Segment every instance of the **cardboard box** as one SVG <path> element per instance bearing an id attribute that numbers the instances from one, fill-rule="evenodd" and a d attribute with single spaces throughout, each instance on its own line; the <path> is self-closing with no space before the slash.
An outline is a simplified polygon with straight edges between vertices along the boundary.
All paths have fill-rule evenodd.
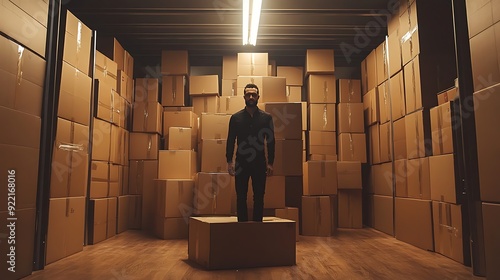
<path id="1" fill-rule="evenodd" d="M 337 103 L 336 95 L 336 79 L 334 75 L 323 75 L 315 74 L 313 75 L 309 75 L 307 80 L 308 86 L 307 91 L 308 89 L 308 101 L 311 105 L 311 103 Z"/>
<path id="2" fill-rule="evenodd" d="M 232 114 L 233 114 L 245 108 L 245 101 L 243 97 L 241 96 L 222 96 L 220 99 L 219 113 Z"/>
<path id="3" fill-rule="evenodd" d="M 227 139 L 229 127 L 229 122 L 232 115 L 224 114 L 215 114 L 206 113 L 201 114 L 200 123 L 200 132 L 202 140 L 209 139 Z"/>
<path id="4" fill-rule="evenodd" d="M 306 56 L 305 69 L 306 75 L 311 74 L 333 74 L 335 70 L 334 55 L 334 49 L 306 49 Z"/>
<path id="5" fill-rule="evenodd" d="M 391 116 L 391 104 L 389 92 L 389 85 L 387 81 L 385 81 L 378 86 L 378 92 L 379 114 L 379 120 L 381 124 L 385 123 L 389 121 Z"/>
<path id="6" fill-rule="evenodd" d="M 420 53 L 420 47 L 419 24 L 417 15 L 419 15 L 420 5 L 412 4 L 411 6 L 407 4 L 408 7 L 405 12 L 401 13 L 400 18 L 400 23 L 399 34 L 401 42 L 401 47 L 402 61 L 403 65 L 405 65 Z M 400 9 L 404 9 L 401 6 Z M 423 14 L 423 10 L 420 14 Z M 425 44 L 425 41 L 421 43 Z"/>
<path id="7" fill-rule="evenodd" d="M 15 272 L 8 270 L 11 267 L 9 254 L 11 253 L 11 246 L 8 242 L 11 230 L 8 226 L 3 226 L 0 231 L 0 251 L 5 252 L 0 258 L 2 264 L 0 267 L 2 270 L 2 279 L 6 279 L 11 280 L 20 279 L 31 274 L 33 269 L 34 235 L 35 237 L 35 221 L 36 209 L 32 208 L 26 209 L 16 208 L 16 216 L 15 229 L 16 234 L 15 238 L 16 242 L 15 247 Z M 0 211 L 0 219 L 7 221 L 10 217 L 7 211 Z M 8 225 L 6 221 L 4 225 Z"/>
<path id="8" fill-rule="evenodd" d="M 442 92 L 438 94 L 438 105 L 442 105 L 450 101 L 452 101 L 458 98 L 459 93 L 457 88 L 454 87 L 454 88 L 449 89 Z"/>
<path id="9" fill-rule="evenodd" d="M 227 172 L 227 161 L 225 156 L 226 150 L 227 141 L 219 139 L 203 139 L 201 142 L 201 172 Z"/>
<path id="10" fill-rule="evenodd" d="M 374 195 L 370 196 L 371 202 L 371 216 L 373 227 L 374 228 L 389 235 L 394 236 L 394 221 L 393 217 L 394 213 L 394 198 L 391 196 Z"/>
<path id="11" fill-rule="evenodd" d="M 60 90 L 58 109 L 57 116 L 88 126 L 90 118 L 90 100 L 92 80 L 84 73 L 67 63 L 63 62 L 62 67 Z"/>
<path id="12" fill-rule="evenodd" d="M 406 198 L 400 198 L 396 197 L 395 206 L 395 237 L 400 240 L 425 250 L 434 251 L 433 235 L 432 212 L 431 200 L 425 200 Z"/>
<path id="13" fill-rule="evenodd" d="M 156 200 L 154 203 L 155 208 L 154 215 L 164 218 L 183 218 L 186 222 L 193 211 L 194 181 L 192 180 L 154 180 L 154 187 Z"/>
<path id="14" fill-rule="evenodd" d="M 402 68 L 401 47 L 399 37 L 399 21 L 397 18 L 397 16 L 393 16 L 393 19 L 397 19 L 396 21 L 398 26 L 397 29 L 390 32 L 388 32 L 388 44 L 389 54 L 388 52 L 389 58 L 389 74 L 391 77 L 401 70 Z"/>
<path id="15" fill-rule="evenodd" d="M 234 179 L 228 173 L 210 173 L 201 171 L 197 174 L 195 178 L 194 201 L 194 213 L 198 215 L 231 215 L 231 194 L 234 190 Z"/>
<path id="16" fill-rule="evenodd" d="M 146 150 L 148 152 L 148 156 L 152 156 L 148 150 L 150 148 L 145 146 L 149 144 L 149 140 L 146 140 L 147 136 L 143 136 L 143 142 L 137 142 L 137 136 L 134 137 L 135 142 L 134 143 L 135 145 L 139 145 L 139 147 L 134 147 L 130 144 L 130 140 L 129 132 L 120 127 L 111 125 L 111 137 L 110 158 L 110 162 L 120 165 L 127 165 L 129 158 L 130 149 L 132 146 L 135 154 L 142 149 Z"/>
<path id="17" fill-rule="evenodd" d="M 236 96 L 237 94 L 237 78 L 233 79 L 222 79 L 222 89 L 221 96 Z"/>
<path id="18" fill-rule="evenodd" d="M 387 80 L 388 70 L 389 67 L 388 62 L 388 53 L 387 46 L 385 41 L 383 41 L 375 50 L 376 57 L 377 79 L 377 85 L 380 85 Z"/>
<path id="19" fill-rule="evenodd" d="M 392 146 L 393 144 L 391 132 L 391 127 L 392 127 L 390 122 L 386 122 L 388 123 L 381 124 L 379 128 L 380 128 L 380 162 L 382 163 L 392 161 Z"/>
<path id="20" fill-rule="evenodd" d="M 432 204 L 433 218 L 434 247 L 436 252 L 448 257 L 460 263 L 464 264 L 464 248 L 468 242 L 464 244 L 462 221 L 462 207 L 459 205 L 433 201 Z"/>
<path id="21" fill-rule="evenodd" d="M 268 53 L 238 53 L 237 62 L 237 72 L 236 72 L 238 76 L 268 76 Z"/>
<path id="22" fill-rule="evenodd" d="M 274 135 L 275 139 L 302 139 L 302 104 L 297 102 L 298 103 L 266 103 L 264 110 L 270 114 L 273 118 L 274 128 Z"/>
<path id="23" fill-rule="evenodd" d="M 223 269 L 244 268 L 270 266 L 296 265 L 296 258 L 295 223 L 294 221 L 271 217 L 266 217 L 262 223 L 238 223 L 236 217 L 191 217 L 189 221 L 189 231 L 188 254 L 189 259 L 208 269 Z M 269 236 L 269 231 L 276 233 Z M 267 253 L 262 254 L 263 250 Z"/>
<path id="24" fill-rule="evenodd" d="M 128 216 L 129 214 L 130 196 L 128 195 L 124 196 L 119 196 L 118 198 L 117 211 L 117 225 L 116 223 L 117 229 L 117 234 L 118 234 L 125 231 L 129 228 L 129 221 Z"/>
<path id="25" fill-rule="evenodd" d="M 199 117 L 202 113 L 218 113 L 220 110 L 220 100 L 219 102 L 220 97 L 218 95 L 204 96 L 199 95 L 197 96 L 192 96 L 191 99 L 192 104 L 195 115 L 196 113 Z"/>
<path id="26" fill-rule="evenodd" d="M 196 149 L 196 139 L 193 135 L 193 132 L 191 128 L 175 127 L 170 127 L 168 137 L 169 137 L 168 142 L 168 150 L 192 150 Z"/>
<path id="27" fill-rule="evenodd" d="M 295 207 L 286 207 L 279 209 L 275 209 L 275 216 L 279 218 L 295 221 L 296 229 L 296 241 L 300 240 L 299 239 L 299 209 Z"/>
<path id="28" fill-rule="evenodd" d="M 185 95 L 186 77 L 177 75 L 178 76 L 162 76 L 162 106 L 185 106 L 186 102 L 185 101 Z"/>
<path id="29" fill-rule="evenodd" d="M 96 117 L 110 123 L 113 123 L 113 102 L 114 92 L 112 88 L 109 84 L 105 82 L 97 81 L 95 84 L 97 99 L 97 106 L 95 116 Z"/>
<path id="30" fill-rule="evenodd" d="M 406 140 L 407 158 L 409 159 L 426 157 L 431 155 L 432 151 L 432 144 L 430 140 L 431 138 L 430 115 L 429 110 L 423 109 L 410 114 L 405 117 Z"/>
<path id="31" fill-rule="evenodd" d="M 161 104 L 157 102 L 142 102 L 140 103 L 134 103 L 133 122 L 132 130 L 135 132 L 142 132 L 157 133 L 161 135 L 162 131 L 162 118 L 163 112 Z"/>
<path id="32" fill-rule="evenodd" d="M 408 63 L 404 68 L 404 74 L 406 110 L 407 114 L 413 112 L 422 108 L 429 109 L 437 105 L 437 99 L 436 95 L 437 91 L 433 92 L 435 94 L 429 94 L 429 91 L 424 91 L 428 88 L 427 81 L 421 80 L 421 72 L 425 70 L 420 68 L 420 60 L 425 59 L 420 56 L 418 56 Z M 427 78 L 427 74 L 423 77 L 423 78 Z"/>
<path id="33" fill-rule="evenodd" d="M 260 97 L 259 101 L 264 103 L 271 102 L 287 102 L 286 83 L 286 79 L 281 77 L 262 77 L 262 88 L 259 88 Z M 243 90 L 240 91 L 243 93 Z M 244 88 L 245 84 L 243 87 Z"/>
<path id="34" fill-rule="evenodd" d="M 184 218 L 164 218 L 157 216 L 154 217 L 155 222 L 154 235 L 159 238 L 167 240 L 176 239 L 187 239 L 189 234 L 188 225 Z"/>
<path id="35" fill-rule="evenodd" d="M 225 55 L 223 56 L 222 65 L 222 79 L 225 80 L 233 80 L 237 79 L 237 68 L 238 56 L 236 55 Z"/>
<path id="36" fill-rule="evenodd" d="M 408 185 L 407 166 L 407 162 L 409 162 L 405 159 L 395 160 L 394 174 L 395 188 L 395 195 L 398 197 L 408 197 Z M 420 163 L 420 160 L 414 160 L 419 163 Z M 421 164 L 417 166 L 421 167 Z"/>
<path id="37" fill-rule="evenodd" d="M 43 0 L 36 1 L 2 1 L 0 12 L 0 17 L 2 20 L 0 23 L 0 28 L 1 32 L 14 39 L 40 55 L 41 57 L 45 57 L 45 53 L 47 33 L 48 2 Z M 25 29 L 29 26 L 29 32 Z"/>
<path id="38" fill-rule="evenodd" d="M 280 77 L 285 77 L 286 79 L 286 85 L 289 86 L 302 86 L 303 84 L 304 75 L 304 71 L 303 67 L 297 66 L 278 66 L 277 69 L 277 76 Z"/>
<path id="39" fill-rule="evenodd" d="M 373 193 L 379 195 L 392 196 L 393 192 L 393 176 L 392 163 L 386 163 L 382 164 L 374 165 L 372 167 L 371 174 Z"/>
<path id="40" fill-rule="evenodd" d="M 136 78 L 135 80 L 134 103 L 154 102 L 158 102 L 159 90 L 159 83 L 158 79 L 154 78 Z M 168 82 L 164 81 L 169 79 L 164 76 L 162 82 L 163 80 L 162 87 L 162 93 L 169 89 Z M 162 102 L 163 104 L 166 97 L 162 96 Z M 167 105 L 162 104 L 166 107 Z"/>
<path id="41" fill-rule="evenodd" d="M 89 206 L 89 211 L 87 225 L 88 223 L 87 232 L 88 240 L 88 244 L 93 245 L 98 243 L 106 239 L 107 231 L 107 217 L 108 203 L 106 198 L 101 199 L 90 199 Z"/>
<path id="42" fill-rule="evenodd" d="M 379 89 L 375 88 L 368 92 L 363 96 L 364 112 L 365 125 L 369 126 L 374 124 L 378 122 L 379 120 L 378 94 L 378 90 Z"/>
<path id="43" fill-rule="evenodd" d="M 309 154 L 327 155 L 336 156 L 336 143 L 337 141 L 335 132 L 323 131 L 313 131 L 308 131 L 308 148 Z"/>
<path id="44" fill-rule="evenodd" d="M 338 190 L 338 228 L 355 228 L 359 229 L 363 227 L 362 218 L 362 194 L 361 190 Z"/>
<path id="45" fill-rule="evenodd" d="M 273 176 L 302 176 L 302 140 L 285 140 L 277 139 L 275 142 L 275 159 L 273 167 Z"/>
<path id="46" fill-rule="evenodd" d="M 114 91 L 118 90 L 117 84 L 118 86 L 117 79 L 118 75 L 117 66 L 116 62 L 113 61 L 100 52 L 96 50 L 95 59 L 95 65 L 94 78 L 98 79 L 101 82 L 108 84 Z"/>
<path id="47" fill-rule="evenodd" d="M 361 103 L 361 80 L 351 79 L 339 79 L 337 80 L 338 88 L 339 102 L 342 103 Z"/>
<path id="48" fill-rule="evenodd" d="M 47 235 L 46 256 L 46 263 L 49 264 L 83 250 L 84 239 L 85 211 L 85 197 L 73 197 L 69 198 L 51 198 L 49 204 L 49 214 Z"/>
<path id="49" fill-rule="evenodd" d="M 68 10 L 66 18 L 66 24 L 64 40 L 63 60 L 87 76 L 90 74 L 90 60 L 92 37 L 92 30 L 84 24 L 81 20 L 76 17 Z"/>
<path id="50" fill-rule="evenodd" d="M 2 63 L 0 66 L 0 85 L 2 88 L 2 95 L 0 99 L 0 105 L 40 117 L 41 116 L 43 89 L 45 74 L 45 61 L 34 53 L 0 35 L 0 50 Z"/>
<path id="51" fill-rule="evenodd" d="M 309 196 L 314 195 L 332 195 L 337 194 L 337 161 L 307 161 L 303 163 L 303 195 Z"/>
<path id="52" fill-rule="evenodd" d="M 124 53 L 124 68 L 123 70 L 128 76 L 133 77 L 134 75 L 134 59 L 129 52 L 125 50 Z"/>
<path id="53" fill-rule="evenodd" d="M 89 163 L 88 160 L 88 146 L 89 142 L 88 135 L 88 127 L 59 118 L 58 117 L 57 129 L 53 152 L 52 162 L 51 166 L 52 168 L 50 184 L 50 198 L 67 197 L 72 197 L 85 196 L 86 193 Z"/>
<path id="54" fill-rule="evenodd" d="M 309 104 L 309 130 L 322 131 L 336 131 L 336 104 Z"/>
<path id="55" fill-rule="evenodd" d="M 286 86 L 286 90 L 287 102 L 301 102 L 302 100 L 302 86 Z"/>
<path id="56" fill-rule="evenodd" d="M 337 179 L 338 189 L 346 190 L 347 189 L 351 190 L 352 189 L 362 189 L 362 183 L 361 162 L 349 162 L 337 161 Z"/>
<path id="57" fill-rule="evenodd" d="M 435 107 L 430 110 L 431 127 L 432 139 L 432 154 L 435 155 L 448 154 L 453 153 L 453 134 L 452 115 L 455 116 L 454 112 L 452 110 L 451 101 L 446 103 Z"/>
<path id="58" fill-rule="evenodd" d="M 118 201 L 117 197 L 112 197 L 114 198 L 107 198 L 107 230 L 106 237 L 107 239 L 112 237 L 116 235 L 117 214 L 117 205 Z"/>
<path id="59" fill-rule="evenodd" d="M 355 133 L 364 133 L 363 105 L 363 103 L 341 103 L 337 105 L 338 117 L 338 122 L 337 133 L 348 133 L 346 132 Z"/>
<path id="60" fill-rule="evenodd" d="M 478 160 L 478 166 L 481 200 L 491 202 L 500 203 L 500 195 L 498 192 L 498 170 L 495 163 L 500 156 L 500 147 L 497 142 L 500 141 L 500 130 L 496 125 L 492 125 L 492 120 L 497 120 L 500 116 L 500 110 L 498 110 L 498 104 L 500 104 L 500 84 L 474 93 L 475 115 L 476 133 Z"/>
<path id="61" fill-rule="evenodd" d="M 159 134 L 141 133 L 134 132 L 130 134 L 130 141 L 129 160 L 149 160 L 158 159 L 159 141 Z"/>
<path id="62" fill-rule="evenodd" d="M 389 80 L 389 85 L 391 100 L 391 106 L 392 120 L 395 121 L 405 116 L 406 114 L 406 103 L 404 81 L 404 73 L 402 69 Z"/>
<path id="63" fill-rule="evenodd" d="M 187 50 L 162 50 L 161 57 L 161 74 L 170 76 L 173 75 L 189 75 L 189 59 Z"/>
<path id="64" fill-rule="evenodd" d="M 500 243 L 498 237 L 500 233 L 500 228 L 498 222 L 498 217 L 500 214 L 500 205 L 498 204 L 488 203 L 482 202 L 483 225 L 484 231 L 485 255 L 487 274 L 487 279 L 497 279 L 500 275 L 500 267 L 498 266 L 499 256 Z"/>
<path id="65" fill-rule="evenodd" d="M 430 160 L 432 157 L 427 158 L 413 159 L 407 161 L 407 168 L 406 172 L 407 180 L 407 196 L 411 198 L 423 199 L 428 200 L 432 198 L 432 184 L 431 177 L 432 175 L 430 167 Z"/>
<path id="66" fill-rule="evenodd" d="M 192 151 L 186 151 L 178 150 L 176 151 L 164 150 L 159 151 L 158 174 L 158 179 L 193 179 L 197 171 L 196 164 L 196 152 Z"/>
<path id="67" fill-rule="evenodd" d="M 336 200 L 336 196 L 302 196 L 302 206 L 301 210 L 302 214 L 302 235 L 309 236 L 330 236 L 334 234 L 336 230 L 336 211 L 337 207 Z"/>
<path id="68" fill-rule="evenodd" d="M 218 75 L 204 75 L 202 76 L 189 76 L 190 81 L 189 86 L 189 95 L 219 95 L 219 80 Z"/>
<path id="69" fill-rule="evenodd" d="M 394 155 L 395 159 L 406 159 L 407 157 L 406 142 L 406 123 L 405 118 L 403 118 L 393 122 L 394 132 L 393 136 L 394 148 Z"/>
<path id="70" fill-rule="evenodd" d="M 111 135 L 111 124 L 100 119 L 94 118 L 93 136 L 92 143 L 92 159 L 95 160 L 105 161 L 109 161 L 110 157 Z"/>
<path id="71" fill-rule="evenodd" d="M 168 111 L 164 110 L 163 115 L 163 136 L 168 139 L 168 131 L 170 127 L 180 127 L 193 128 L 195 135 L 198 135 L 198 115 L 193 112 L 186 109 L 186 111 L 181 110 L 181 111 L 175 110 L 177 111 Z"/>
<path id="72" fill-rule="evenodd" d="M 97 49 L 115 62 L 117 63 L 117 70 L 125 70 L 125 60 L 124 62 L 125 56 L 125 50 L 116 38 L 108 36 L 99 36 L 97 43 Z"/>
<path id="73" fill-rule="evenodd" d="M 367 61 L 368 57 L 365 58 L 365 59 L 361 61 L 361 91 L 362 95 L 366 94 L 369 90 L 368 89 L 368 76 Z"/>
<path id="74" fill-rule="evenodd" d="M 129 184 L 128 185 L 128 194 L 143 194 L 144 201 L 147 197 L 146 191 L 152 191 L 153 187 L 153 180 L 157 178 L 158 172 L 158 160 L 131 160 L 128 175 Z"/>
<path id="75" fill-rule="evenodd" d="M 376 88 L 378 80 L 377 76 L 376 49 L 373 49 L 368 55 L 366 58 L 366 71 L 367 87 L 365 92 L 368 92 Z"/>
<path id="76" fill-rule="evenodd" d="M 458 190 L 456 183 L 458 180 L 457 175 L 455 172 L 455 159 L 453 153 L 448 155 L 442 155 L 429 157 L 430 180 L 431 188 L 431 196 L 432 200 L 457 204 L 461 204 L 461 191 Z"/>
<path id="77" fill-rule="evenodd" d="M 142 212 L 142 196 L 140 195 L 129 195 L 129 205 L 127 217 L 128 219 L 128 229 L 141 229 L 141 228 L 142 220 L 141 222 L 142 215 L 141 210 Z"/>
<path id="78" fill-rule="evenodd" d="M 380 126 L 379 124 L 375 124 L 369 127 L 369 143 L 370 161 L 369 161 L 372 165 L 381 163 L 380 148 Z M 406 155 L 406 151 L 405 149 L 405 153 Z"/>
<path id="79" fill-rule="evenodd" d="M 338 139 L 339 161 L 358 161 L 363 163 L 367 163 L 366 150 L 366 141 L 365 134 L 353 133 L 343 133 L 338 135 Z"/>

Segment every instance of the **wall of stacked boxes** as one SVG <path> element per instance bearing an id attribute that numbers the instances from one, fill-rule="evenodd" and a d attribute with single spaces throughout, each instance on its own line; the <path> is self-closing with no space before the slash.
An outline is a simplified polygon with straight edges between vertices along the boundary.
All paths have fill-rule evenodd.
<path id="1" fill-rule="evenodd" d="M 236 215 L 236 196 L 233 178 L 226 171 L 225 147 L 230 115 L 244 108 L 243 89 L 247 83 L 256 83 L 260 90 L 259 107 L 274 116 L 276 153 L 273 176 L 267 178 L 264 215 L 296 220 L 296 236 L 333 236 L 338 228 L 361 228 L 366 225 L 422 249 L 436 252 L 466 265 L 470 264 L 469 240 L 464 237 L 466 212 L 459 182 L 457 115 L 456 67 L 450 3 L 428 3 L 421 1 L 403 1 L 399 12 L 389 17 L 387 38 L 360 63 L 361 79 L 336 79 L 333 49 L 308 49 L 303 66 L 279 66 L 265 53 L 231 53 L 222 58 L 222 75 L 190 75 L 189 51 L 185 50 L 163 50 L 161 57 L 161 78 L 137 77 L 134 73 L 134 59 L 114 37 L 93 37 L 95 33 L 69 11 L 66 16 L 61 70 L 56 79 L 60 89 L 49 187 L 50 193 L 45 263 L 50 264 L 130 229 L 137 229 L 162 239 L 197 238 L 188 234 L 188 217 L 231 216 Z M 0 102 L 0 155 L 10 160 L 0 162 L 2 174 L 16 173 L 16 213 L 1 204 L 0 220 L 17 217 L 17 273 L 5 275 L 8 255 L 0 255 L 2 279 L 15 279 L 32 274 L 39 159 L 42 103 L 45 74 L 48 6 L 47 1 L 39 0 L 15 5 L 10 1 L 1 2 L 0 20 L 0 84 L 4 89 Z M 499 278 L 500 229 L 495 218 L 500 212 L 500 202 L 493 163 L 499 156 L 500 132 L 489 125 L 498 115 L 500 71 L 497 42 L 498 15 L 490 2 L 479 5 L 468 0 L 469 31 L 475 91 L 474 96 L 486 258 L 488 278 Z M 23 34 L 21 22 L 28 22 L 36 31 L 29 36 Z M 0 193 L 3 201 L 12 194 L 4 188 Z M 7 242 L 1 241 L 0 251 L 8 252 Z M 9 228 L 1 227 L 0 234 L 7 237 Z M 252 205 L 252 191 L 249 187 L 248 205 Z"/>

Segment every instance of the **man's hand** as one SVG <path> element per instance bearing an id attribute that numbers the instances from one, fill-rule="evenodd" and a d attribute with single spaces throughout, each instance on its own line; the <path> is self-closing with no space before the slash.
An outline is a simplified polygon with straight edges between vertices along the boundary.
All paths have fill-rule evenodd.
<path id="1" fill-rule="evenodd" d="M 269 164 L 268 163 L 266 172 L 267 176 L 272 176 L 273 174 L 273 166 Z"/>
<path id="2" fill-rule="evenodd" d="M 227 169 L 230 176 L 234 176 L 235 174 L 235 167 L 234 163 L 230 162 L 231 163 L 227 163 Z"/>

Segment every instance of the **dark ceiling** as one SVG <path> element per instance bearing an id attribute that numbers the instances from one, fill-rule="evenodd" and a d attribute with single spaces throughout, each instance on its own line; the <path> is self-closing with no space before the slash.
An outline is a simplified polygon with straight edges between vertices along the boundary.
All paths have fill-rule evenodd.
<path id="1" fill-rule="evenodd" d="M 180 1 L 138 0 L 92 0 L 82 1 L 70 0 L 65 6 L 87 25 L 101 34 L 115 36 L 138 63 L 153 63 L 160 60 L 161 49 L 189 51 L 191 66 L 208 66 L 221 65 L 222 56 L 244 51 L 269 53 L 269 59 L 276 60 L 277 65 L 303 65 L 306 49 L 323 48 L 333 48 L 335 52 L 335 62 L 337 67 L 357 67 L 367 54 L 382 42 L 387 32 L 386 15 L 399 5 L 399 0 L 263 0 L 262 11 L 256 47 L 242 46 L 242 18 L 241 14 L 242 0 L 184 0 Z"/>

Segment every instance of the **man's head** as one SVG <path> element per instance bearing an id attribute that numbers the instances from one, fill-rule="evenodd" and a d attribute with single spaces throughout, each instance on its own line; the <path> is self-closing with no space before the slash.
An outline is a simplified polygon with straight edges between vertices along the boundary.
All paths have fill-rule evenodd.
<path id="1" fill-rule="evenodd" d="M 250 83 L 251 84 L 247 84 L 244 89 L 244 95 L 245 103 L 247 107 L 255 107 L 257 106 L 259 97 L 260 97 L 259 92 L 257 85 Z"/>

